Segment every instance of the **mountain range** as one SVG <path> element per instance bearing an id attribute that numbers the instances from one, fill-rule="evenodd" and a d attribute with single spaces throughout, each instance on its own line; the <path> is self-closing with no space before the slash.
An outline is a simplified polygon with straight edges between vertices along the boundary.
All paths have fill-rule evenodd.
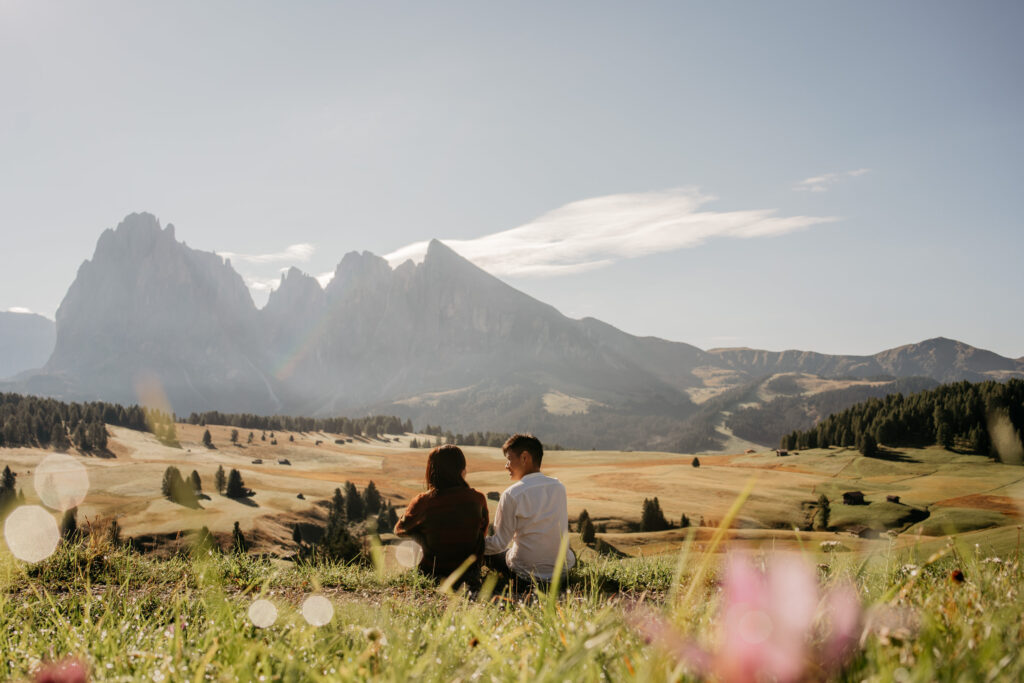
<path id="1" fill-rule="evenodd" d="M 683 343 L 631 335 L 593 318 L 575 320 L 491 276 L 438 241 L 432 241 L 421 264 L 408 261 L 396 267 L 370 252 L 345 254 L 326 288 L 294 267 L 286 273 L 262 310 L 255 306 L 246 285 L 227 259 L 177 242 L 172 224 L 164 227 L 151 214 L 133 214 L 100 236 L 93 257 L 82 264 L 57 313 L 54 349 L 41 368 L 23 373 L 0 388 L 73 400 L 100 399 L 134 404 L 158 390 L 178 415 L 208 410 L 319 416 L 386 412 L 459 431 L 534 431 L 547 440 L 577 447 L 713 449 L 737 445 L 723 424 L 734 409 L 770 403 L 776 396 L 805 396 L 866 386 L 882 393 L 899 378 L 924 377 L 936 382 L 1024 377 L 1024 359 L 1010 359 L 952 340 L 937 338 L 867 356 L 830 355 L 798 351 L 773 352 L 748 349 L 702 349 Z M 17 336 L 0 325 L 0 345 Z"/>

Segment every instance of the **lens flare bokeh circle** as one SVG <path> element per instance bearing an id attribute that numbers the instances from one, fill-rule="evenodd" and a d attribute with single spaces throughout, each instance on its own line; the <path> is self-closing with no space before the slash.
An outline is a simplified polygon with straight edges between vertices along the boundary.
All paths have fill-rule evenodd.
<path id="1" fill-rule="evenodd" d="M 422 559 L 423 555 L 423 551 L 420 545 L 414 541 L 409 540 L 401 543 L 397 546 L 395 553 L 396 560 L 402 567 L 409 568 L 417 566 Z"/>
<path id="2" fill-rule="evenodd" d="M 79 506 L 84 500 L 89 490 L 89 478 L 85 467 L 73 457 L 69 455 L 55 453 L 46 456 L 35 469 L 34 476 L 35 489 L 41 500 L 46 506 L 56 510 L 64 511 Z"/>
<path id="3" fill-rule="evenodd" d="M 276 606 L 270 601 L 263 599 L 258 599 L 252 603 L 248 611 L 249 618 L 255 627 L 263 628 L 267 628 L 273 625 L 277 619 L 278 613 Z"/>
<path id="4" fill-rule="evenodd" d="M 29 563 L 40 562 L 53 554 L 60 540 L 60 532 L 56 521 L 52 514 L 42 507 L 35 505 L 24 505 L 16 508 L 10 513 L 4 525 L 4 537 L 9 550 L 16 558 Z"/>
<path id="5" fill-rule="evenodd" d="M 312 626 L 324 626 L 332 620 L 334 613 L 334 608 L 332 604 L 326 597 L 319 595 L 311 595 L 304 600 L 301 609 L 301 613 L 305 620 Z"/>

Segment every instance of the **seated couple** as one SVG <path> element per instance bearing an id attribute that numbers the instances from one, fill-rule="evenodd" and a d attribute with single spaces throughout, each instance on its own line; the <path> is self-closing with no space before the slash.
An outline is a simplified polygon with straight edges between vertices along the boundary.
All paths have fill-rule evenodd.
<path id="1" fill-rule="evenodd" d="M 486 535 L 489 514 L 485 497 L 465 483 L 466 462 L 463 452 L 455 445 L 437 447 L 429 454 L 426 469 L 426 483 L 428 490 L 412 500 L 393 530 L 397 535 L 414 537 L 420 544 L 424 552 L 419 567 L 424 574 L 443 579 L 460 567 L 467 557 L 473 555 L 478 559 L 462 578 L 472 585 L 478 576 L 481 562 L 511 580 L 548 581 L 552 578 L 563 536 L 568 534 L 566 489 L 559 481 L 540 472 L 543 450 L 540 441 L 531 435 L 515 434 L 503 446 L 505 468 L 514 483 L 501 494 L 496 511 L 493 535 Z M 575 562 L 575 555 L 569 549 L 561 566 L 568 571 Z"/>

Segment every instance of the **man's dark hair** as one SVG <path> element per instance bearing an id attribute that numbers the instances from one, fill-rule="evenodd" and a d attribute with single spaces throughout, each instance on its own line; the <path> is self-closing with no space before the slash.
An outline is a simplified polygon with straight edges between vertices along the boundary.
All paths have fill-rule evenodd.
<path id="1" fill-rule="evenodd" d="M 543 448 L 540 441 L 531 434 L 513 434 L 504 444 L 502 448 L 503 453 L 517 453 L 526 452 L 530 454 L 534 465 L 538 468 L 540 468 L 543 456 Z"/>
<path id="2" fill-rule="evenodd" d="M 435 448 L 428 454 L 425 477 L 428 488 L 433 491 L 456 487 L 469 487 L 463 478 L 462 473 L 466 468 L 465 456 L 459 447 L 450 444 Z"/>

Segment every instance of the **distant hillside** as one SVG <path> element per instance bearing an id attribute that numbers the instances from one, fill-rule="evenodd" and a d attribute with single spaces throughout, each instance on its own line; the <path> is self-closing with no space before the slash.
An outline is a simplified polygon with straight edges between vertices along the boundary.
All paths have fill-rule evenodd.
<path id="1" fill-rule="evenodd" d="M 779 373 L 809 373 L 821 376 L 834 377 L 866 378 L 882 376 L 903 377 L 929 377 L 940 382 L 965 380 L 976 381 L 1024 376 L 1024 362 L 1003 357 L 990 351 L 979 349 L 955 340 L 939 337 L 880 352 L 871 356 L 828 355 L 804 351 L 773 352 L 748 349 L 714 349 L 707 352 L 717 357 L 728 367 L 750 373 L 770 374 Z"/>
<path id="2" fill-rule="evenodd" d="M 959 382 L 908 395 L 891 394 L 883 398 L 873 398 L 827 417 L 812 429 L 794 432 L 782 438 L 784 448 L 814 448 L 832 445 L 860 447 L 864 451 L 873 450 L 878 444 L 887 447 L 923 446 L 932 444 L 978 454 L 997 456 L 1005 462 L 1016 464 L 1024 463 L 1024 448 L 1022 438 L 1024 431 L 1024 381 L 1012 379 L 1004 383 L 990 381 L 981 383 Z"/>
<path id="3" fill-rule="evenodd" d="M 820 419 L 871 398 L 879 398 L 898 393 L 912 393 L 936 387 L 939 383 L 933 379 L 922 377 L 885 381 L 849 383 L 847 387 L 823 391 L 819 393 L 805 393 L 797 383 L 808 376 L 783 374 L 773 376 L 755 383 L 756 387 L 780 393 L 769 401 L 737 409 L 726 420 L 725 425 L 737 436 L 763 445 L 776 445 L 783 436 L 795 430 L 807 430 L 814 426 Z M 787 390 L 788 396 L 779 389 Z"/>
<path id="4" fill-rule="evenodd" d="M 56 336 L 56 327 L 54 322 L 42 316 L 29 313 L 0 312 L 0 379 L 11 377 L 19 373 L 40 368 L 45 364 L 53 350 Z"/>
<path id="5" fill-rule="evenodd" d="M 826 409 L 821 397 L 801 403 L 795 398 L 870 384 L 874 393 L 895 390 L 893 380 L 921 375 L 936 381 L 1024 378 L 1024 363 L 941 337 L 868 356 L 834 356 L 802 351 L 771 352 L 746 349 L 701 350 L 689 344 L 631 335 L 595 319 L 574 320 L 488 274 L 435 239 L 420 264 L 408 261 L 396 267 L 369 252 L 345 254 L 327 287 L 294 268 L 286 273 L 262 310 L 256 308 L 239 274 L 219 255 L 193 250 L 175 239 L 174 228 L 145 213 L 132 215 L 100 236 L 93 257 L 82 264 L 57 313 L 55 349 L 43 368 L 4 385 L 4 390 L 80 400 L 154 403 L 179 414 L 208 411 L 329 417 L 339 415 L 393 414 L 417 424 L 442 424 L 456 433 L 533 431 L 548 441 L 583 447 L 706 451 L 765 443 L 785 418 L 801 417 L 794 425 L 806 426 Z M 831 398 L 830 408 L 864 396 L 856 393 Z M 763 407 L 764 426 L 755 427 L 748 412 Z M 779 395 L 795 399 L 766 408 Z M 786 389 L 784 374 L 800 375 Z"/>

